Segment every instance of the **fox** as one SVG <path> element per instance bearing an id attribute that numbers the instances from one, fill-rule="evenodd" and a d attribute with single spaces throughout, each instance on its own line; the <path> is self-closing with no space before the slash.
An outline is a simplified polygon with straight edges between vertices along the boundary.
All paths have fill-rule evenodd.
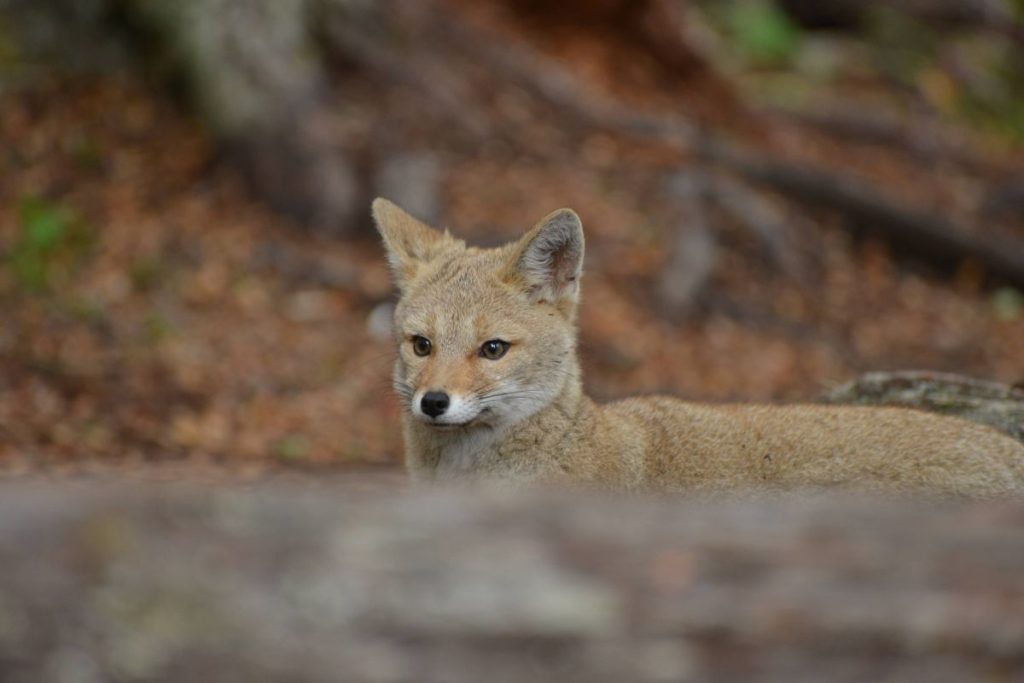
<path id="1" fill-rule="evenodd" d="M 412 482 L 487 481 L 516 486 L 532 483 L 579 485 L 630 491 L 715 492 L 839 488 L 881 493 L 916 493 L 971 497 L 997 497 L 1024 492 L 1024 445 L 986 425 L 908 408 L 818 405 L 701 404 L 664 396 L 634 397 L 599 405 L 584 393 L 577 349 L 577 317 L 584 253 L 584 235 L 580 217 L 567 207 L 546 215 L 519 239 L 495 248 L 479 248 L 422 222 L 385 198 L 375 199 L 371 210 L 399 296 L 393 312 L 393 336 L 398 349 L 392 380 L 401 408 L 405 465 Z"/>

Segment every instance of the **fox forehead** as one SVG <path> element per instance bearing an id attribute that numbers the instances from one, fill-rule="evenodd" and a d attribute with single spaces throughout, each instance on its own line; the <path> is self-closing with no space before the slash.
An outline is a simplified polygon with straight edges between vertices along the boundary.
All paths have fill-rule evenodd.
<path id="1" fill-rule="evenodd" d="M 480 340 L 495 337 L 521 336 L 529 319 L 533 317 L 533 307 L 520 292 L 499 279 L 500 260 L 494 250 L 479 250 L 470 248 L 428 264 L 409 286 L 399 301 L 396 311 L 397 332 L 403 335 L 415 334 L 442 333 Z"/>
<path id="2" fill-rule="evenodd" d="M 403 336 L 418 334 L 430 336 L 445 335 L 453 338 L 481 340 L 499 337 L 509 341 L 523 336 L 533 316 L 528 302 L 520 301 L 518 296 L 497 282 L 482 282 L 479 287 L 460 288 L 433 288 L 406 294 L 400 301 L 396 310 L 397 331 Z"/>

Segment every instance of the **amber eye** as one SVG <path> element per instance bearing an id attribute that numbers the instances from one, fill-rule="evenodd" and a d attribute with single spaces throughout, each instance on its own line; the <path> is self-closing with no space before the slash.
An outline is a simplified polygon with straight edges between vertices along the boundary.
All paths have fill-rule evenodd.
<path id="1" fill-rule="evenodd" d="M 432 347 L 430 340 L 425 337 L 417 335 L 412 338 L 412 344 L 414 353 L 418 356 L 426 356 L 430 354 Z"/>
<path id="2" fill-rule="evenodd" d="M 508 342 L 498 339 L 493 339 L 483 343 L 480 349 L 480 355 L 485 358 L 491 360 L 496 360 L 504 356 L 510 347 Z"/>

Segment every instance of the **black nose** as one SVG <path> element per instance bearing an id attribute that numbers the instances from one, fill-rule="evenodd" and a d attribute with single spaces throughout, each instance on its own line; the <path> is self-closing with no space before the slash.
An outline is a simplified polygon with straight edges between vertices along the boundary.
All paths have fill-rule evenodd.
<path id="1" fill-rule="evenodd" d="M 451 403 L 447 393 L 438 391 L 429 391 L 422 396 L 421 403 L 421 408 L 424 413 L 430 417 L 435 418 L 443 414 Z"/>

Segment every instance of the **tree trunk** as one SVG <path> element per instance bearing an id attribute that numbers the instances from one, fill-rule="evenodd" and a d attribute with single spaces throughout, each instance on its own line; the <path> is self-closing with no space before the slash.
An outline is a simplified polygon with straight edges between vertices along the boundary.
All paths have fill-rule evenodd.
<path id="1" fill-rule="evenodd" d="M 201 116 L 219 140 L 243 162 L 239 166 L 248 173 L 258 194 L 323 233 L 338 234 L 354 230 L 354 215 L 364 213 L 353 166 L 332 128 L 338 126 L 327 106 L 328 83 L 312 24 L 313 0 L 203 0 L 117 0 L 130 20 L 156 38 L 159 50 L 184 81 Z"/>

